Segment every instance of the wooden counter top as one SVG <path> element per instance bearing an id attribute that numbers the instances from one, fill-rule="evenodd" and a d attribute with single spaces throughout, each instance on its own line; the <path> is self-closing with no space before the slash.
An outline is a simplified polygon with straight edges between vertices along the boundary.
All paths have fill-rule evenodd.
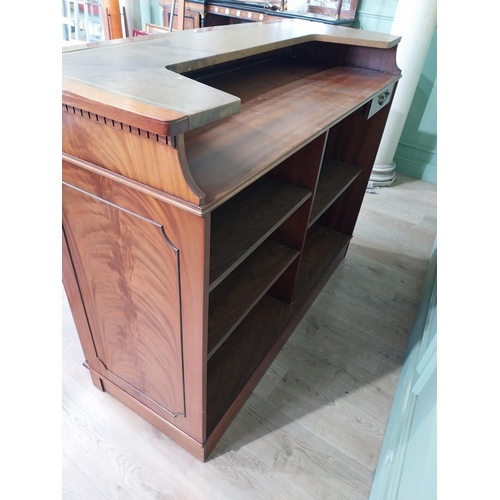
<path id="1" fill-rule="evenodd" d="M 64 48 L 62 58 L 63 88 L 63 103 L 82 108 L 94 113 L 104 113 L 108 117 L 161 135 L 173 135 L 183 133 L 240 112 L 240 98 L 191 79 L 180 74 L 190 71 L 314 40 L 326 42 L 387 49 L 397 45 L 399 37 L 348 28 L 294 20 L 275 23 L 254 23 L 246 25 L 238 25 L 236 32 L 233 26 L 216 27 L 131 38 Z"/>

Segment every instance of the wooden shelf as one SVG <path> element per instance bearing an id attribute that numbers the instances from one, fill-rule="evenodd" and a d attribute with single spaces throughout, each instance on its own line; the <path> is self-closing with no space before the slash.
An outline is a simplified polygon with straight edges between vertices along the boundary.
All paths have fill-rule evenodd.
<path id="1" fill-rule="evenodd" d="M 330 267 L 343 256 L 351 237 L 316 224 L 309 231 L 302 257 L 298 281 L 299 293 L 290 306 L 265 294 L 261 299 L 221 346 L 212 356 L 208 362 L 207 409 L 207 436 L 211 432 L 228 409 L 234 402 L 281 333 L 306 301 Z"/>
<path id="2" fill-rule="evenodd" d="M 262 299 L 222 346 L 208 362 L 207 387 L 207 436 L 209 435 L 245 386 L 248 381 L 262 362 L 288 322 L 293 311 L 292 307 L 265 294 Z"/>
<path id="3" fill-rule="evenodd" d="M 212 213 L 210 277 L 210 292 L 220 283 L 273 232 L 312 195 L 311 191 L 269 177 L 265 177 L 237 195 L 222 207 Z"/>
<path id="4" fill-rule="evenodd" d="M 298 250 L 277 243 L 271 240 L 267 240 L 247 259 L 218 287 L 210 294 L 209 305 L 208 352 L 209 359 L 229 336 L 256 304 L 299 254 Z"/>
<path id="5" fill-rule="evenodd" d="M 317 220 L 335 201 L 356 178 L 361 173 L 361 169 L 345 163 L 333 160 L 326 160 L 322 166 L 314 201 L 309 224 L 311 227 Z"/>

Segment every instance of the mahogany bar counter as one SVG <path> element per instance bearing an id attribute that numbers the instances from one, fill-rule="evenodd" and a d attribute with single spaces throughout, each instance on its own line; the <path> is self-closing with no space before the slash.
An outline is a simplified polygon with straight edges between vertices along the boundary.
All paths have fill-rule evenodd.
<path id="1" fill-rule="evenodd" d="M 109 393 L 201 460 L 206 459 L 320 291 L 346 255 L 400 74 L 395 58 L 399 37 L 318 23 L 294 20 L 272 23 L 247 23 L 108 41 L 63 49 L 62 133 L 63 225 L 63 281 L 93 385 Z"/>

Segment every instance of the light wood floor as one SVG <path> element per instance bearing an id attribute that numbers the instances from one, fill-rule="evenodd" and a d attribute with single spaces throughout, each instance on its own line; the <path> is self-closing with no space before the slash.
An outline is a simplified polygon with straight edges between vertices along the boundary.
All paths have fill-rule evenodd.
<path id="1" fill-rule="evenodd" d="M 198 499 L 259 500 L 264 499 L 313 500 L 368 499 L 370 489 L 422 284 L 436 232 L 436 186 L 401 175 L 394 186 L 377 190 L 376 194 L 366 194 L 357 227 L 346 258 L 313 305 L 205 464 L 201 463 L 111 397 L 95 389 L 83 364 L 83 357 L 67 301 L 63 297 L 63 499 L 194 500 Z"/>

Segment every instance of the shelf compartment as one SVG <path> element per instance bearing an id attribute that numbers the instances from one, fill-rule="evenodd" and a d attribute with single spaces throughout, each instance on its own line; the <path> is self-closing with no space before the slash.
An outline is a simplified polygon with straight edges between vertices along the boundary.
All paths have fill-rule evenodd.
<path id="1" fill-rule="evenodd" d="M 316 287 L 329 268 L 336 261 L 340 262 L 346 252 L 349 241 L 352 237 L 317 224 L 310 228 L 308 232 L 304 249 L 302 254 L 296 288 L 299 292 L 294 299 L 294 304 L 300 305 L 304 303 L 310 294 Z"/>
<path id="2" fill-rule="evenodd" d="M 334 160 L 325 160 L 322 166 L 310 218 L 309 227 L 311 227 L 319 218 L 339 197 L 351 184 L 358 176 L 361 173 L 362 169 L 349 164 Z"/>
<path id="3" fill-rule="evenodd" d="M 315 297 L 314 292 L 320 289 L 319 285 L 325 274 L 336 262 L 340 263 L 344 255 L 351 237 L 316 224 L 309 229 L 305 246 L 301 258 L 298 288 L 301 292 L 294 299 L 293 303 L 289 305 L 268 295 L 264 295 L 261 299 L 208 361 L 207 398 L 207 436 L 211 433 L 238 397 L 283 332 L 300 312 L 305 304 Z"/>
<path id="4" fill-rule="evenodd" d="M 213 290 L 218 285 L 273 232 L 308 199 L 312 196 L 311 191 L 284 182 L 267 176 L 259 180 L 224 204 L 212 213 L 210 276 L 209 292 Z"/>
<path id="5" fill-rule="evenodd" d="M 299 251 L 290 247 L 277 243 L 271 240 L 267 240 L 248 258 L 219 286 L 210 294 L 209 305 L 208 344 L 208 360 L 215 353 L 268 290 L 299 255 Z"/>
<path id="6" fill-rule="evenodd" d="M 210 434 L 238 396 L 266 356 L 287 325 L 294 311 L 293 307 L 266 294 L 262 299 L 222 346 L 208 362 L 207 387 L 207 436 Z"/>

